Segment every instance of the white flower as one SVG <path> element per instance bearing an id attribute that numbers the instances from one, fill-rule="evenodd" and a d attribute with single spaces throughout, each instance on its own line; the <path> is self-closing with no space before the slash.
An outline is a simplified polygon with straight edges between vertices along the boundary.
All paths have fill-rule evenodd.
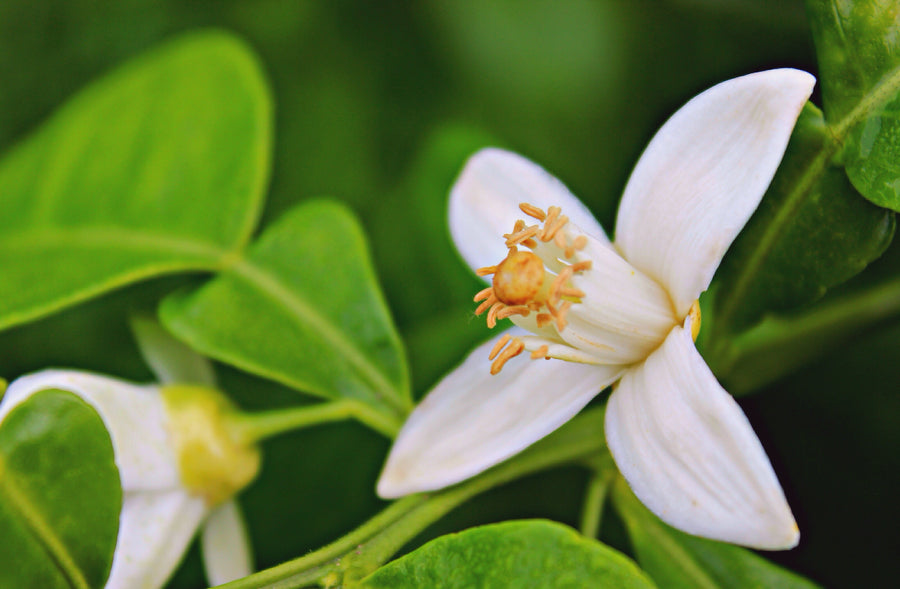
<path id="1" fill-rule="evenodd" d="M 638 162 L 626 187 L 618 214 L 615 243 L 611 243 L 589 211 L 559 182 L 527 159 L 498 149 L 485 149 L 470 159 L 451 192 L 449 215 L 451 233 L 462 256 L 482 276 L 493 275 L 492 286 L 475 295 L 491 326 L 507 316 L 517 325 L 493 345 L 482 345 L 428 394 L 407 421 L 395 442 L 378 484 L 378 494 L 386 498 L 441 488 L 464 480 L 511 456 L 567 422 L 606 386 L 615 384 L 606 412 L 606 439 L 617 465 L 637 496 L 665 522 L 692 534 L 763 549 L 782 549 L 796 545 L 800 534 L 765 452 L 738 404 L 718 383 L 693 345 L 700 326 L 698 297 L 707 288 L 727 248 L 756 209 L 779 164 L 794 124 L 814 85 L 814 78 L 803 71 L 780 69 L 748 75 L 719 84 L 688 102 L 657 133 Z M 519 361 L 503 366 L 522 351 L 530 351 L 532 360 Z"/>
<path id="2" fill-rule="evenodd" d="M 110 435 L 123 492 L 118 534 L 107 589 L 155 589 L 163 586 L 175 569 L 197 531 L 203 526 L 204 560 L 210 582 L 216 585 L 251 573 L 249 548 L 240 515 L 231 497 L 255 476 L 260 461 L 256 448 L 233 443 L 221 429 L 221 417 L 228 407 L 221 395 L 209 389 L 191 386 L 141 386 L 107 377 L 80 371 L 46 370 L 19 378 L 10 384 L 0 405 L 0 422 L 14 408 L 35 393 L 49 389 L 59 389 L 73 393 L 92 406 L 100 416 Z"/>

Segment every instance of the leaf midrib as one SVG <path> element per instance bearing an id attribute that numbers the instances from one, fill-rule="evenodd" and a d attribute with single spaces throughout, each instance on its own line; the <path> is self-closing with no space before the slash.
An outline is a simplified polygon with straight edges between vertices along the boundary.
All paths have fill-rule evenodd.
<path id="1" fill-rule="evenodd" d="M 39 511 L 28 499 L 11 478 L 6 470 L 5 457 L 0 453 L 0 495 L 6 503 L 14 507 L 13 512 L 20 515 L 25 527 L 33 536 L 52 561 L 56 564 L 61 574 L 73 589 L 90 589 L 90 586 L 72 556 L 58 536 L 56 536 Z"/>
<path id="2" fill-rule="evenodd" d="M 900 87 L 900 65 L 882 78 L 844 118 L 835 125 L 825 125 L 830 137 L 826 140 L 818 155 L 814 158 L 788 195 L 772 222 L 768 224 L 759 243 L 743 266 L 744 270 L 735 283 L 715 323 L 728 326 L 735 311 L 742 306 L 746 294 L 755 277 L 760 271 L 782 233 L 786 231 L 793 213 L 800 207 L 814 185 L 820 178 L 830 160 L 840 149 L 847 134 L 867 113 L 884 104 Z"/>
<path id="3" fill-rule="evenodd" d="M 406 410 L 398 400 L 401 396 L 388 379 L 342 331 L 338 329 L 326 318 L 316 310 L 315 306 L 285 285 L 273 274 L 243 258 L 229 268 L 250 283 L 254 287 L 284 309 L 290 316 L 294 317 L 302 324 L 315 330 L 321 337 L 329 342 L 372 386 L 372 390 L 381 401 L 403 414 Z"/>

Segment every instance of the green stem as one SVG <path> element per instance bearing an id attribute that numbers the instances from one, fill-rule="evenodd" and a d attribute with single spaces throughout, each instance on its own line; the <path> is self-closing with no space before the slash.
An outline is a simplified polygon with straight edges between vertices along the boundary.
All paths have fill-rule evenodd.
<path id="1" fill-rule="evenodd" d="M 559 430 L 511 460 L 495 467 L 476 477 L 441 492 L 411 496 L 398 501 L 345 537 L 313 553 L 222 586 L 221 589 L 246 589 L 264 587 L 271 589 L 294 589 L 313 585 L 330 586 L 346 585 L 362 578 L 380 566 L 425 529 L 464 501 L 487 490 L 515 479 L 552 467 L 575 462 L 582 462 L 601 456 L 605 449 L 602 425 L 604 407 L 586 412 Z"/>
<path id="2" fill-rule="evenodd" d="M 610 469 L 605 462 L 604 466 L 594 469 L 586 490 L 579 529 L 584 537 L 598 538 L 602 519 L 602 511 L 608 495 L 610 487 L 616 475 L 616 469 Z"/>
<path id="3" fill-rule="evenodd" d="M 230 417 L 230 427 L 240 441 L 247 444 L 255 443 L 286 432 L 315 425 L 355 418 L 390 438 L 394 437 L 399 429 L 399 422 L 357 401 L 346 399 L 340 401 L 280 409 L 256 413 L 238 413 Z"/>
<path id="4" fill-rule="evenodd" d="M 758 388 L 805 363 L 838 344 L 863 332 L 870 327 L 900 315 L 900 279 L 893 279 L 864 291 L 827 299 L 808 312 L 786 317 L 770 318 L 731 341 L 721 351 L 716 368 L 718 373 L 729 380 L 729 390 L 738 394 Z"/>

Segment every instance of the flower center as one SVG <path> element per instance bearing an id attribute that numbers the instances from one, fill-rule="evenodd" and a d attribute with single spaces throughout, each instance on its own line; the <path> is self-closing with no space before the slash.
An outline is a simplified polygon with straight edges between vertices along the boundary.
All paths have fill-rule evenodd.
<path id="1" fill-rule="evenodd" d="M 487 324 L 492 329 L 498 320 L 514 316 L 528 317 L 534 311 L 537 329 L 553 323 L 559 333 L 565 329 L 567 312 L 572 304 L 581 302 L 584 292 L 572 286 L 570 280 L 576 274 L 590 269 L 591 261 L 573 262 L 569 261 L 576 253 L 587 245 L 587 238 L 583 234 L 571 239 L 565 230 L 568 220 L 559 207 L 549 207 L 546 213 L 541 209 L 523 202 L 519 209 L 541 223 L 529 226 L 521 219 L 516 222 L 511 233 L 504 234 L 505 243 L 509 250 L 507 257 L 497 265 L 478 269 L 479 276 L 493 275 L 492 285 L 476 294 L 474 300 L 481 303 L 476 310 L 476 316 L 487 311 Z M 494 362 L 490 371 L 495 374 L 500 371 L 504 363 L 524 350 L 524 344 L 516 338 L 505 337 L 489 356 Z M 519 251 L 518 246 L 524 246 L 532 251 Z M 531 355 L 537 359 L 545 354 Z"/>

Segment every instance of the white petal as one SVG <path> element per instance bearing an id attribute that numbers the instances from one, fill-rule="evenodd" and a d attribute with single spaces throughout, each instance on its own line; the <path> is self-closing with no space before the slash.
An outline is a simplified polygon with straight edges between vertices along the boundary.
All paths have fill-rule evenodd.
<path id="1" fill-rule="evenodd" d="M 253 570 L 252 554 L 246 527 L 240 509 L 235 500 L 231 500 L 216 508 L 208 517 L 202 531 L 201 546 L 207 580 L 210 586 L 220 585 L 250 575 Z"/>
<path id="2" fill-rule="evenodd" d="M 760 549 L 787 549 L 797 544 L 799 533 L 790 509 L 768 459 L 749 422 L 734 399 L 721 387 L 693 345 L 688 317 L 684 327 L 676 327 L 659 350 L 625 374 L 610 397 L 605 420 L 607 442 L 618 467 L 638 498 L 662 520 L 688 533 Z"/>
<path id="3" fill-rule="evenodd" d="M 162 398 L 157 387 L 136 385 L 128 382 L 85 372 L 66 370 L 46 370 L 19 378 L 10 384 L 0 408 L 0 420 L 14 407 L 38 391 L 49 389 L 61 389 L 76 394 L 94 407 L 103 421 L 110 435 L 123 487 L 126 491 L 174 489 L 180 487 L 180 477 L 174 450 L 171 445 L 166 425 L 168 421 Z"/>
<path id="4" fill-rule="evenodd" d="M 132 329 L 141 354 L 159 381 L 164 384 L 191 384 L 215 387 L 215 375 L 211 362 L 171 335 L 155 320 L 137 316 L 131 319 Z"/>
<path id="5" fill-rule="evenodd" d="M 588 233 L 606 241 L 605 233 L 588 209 L 559 181 L 536 164 L 514 153 L 495 148 L 487 148 L 478 152 L 469 159 L 451 190 L 449 205 L 449 227 L 455 244 L 465 261 L 474 269 L 499 263 L 508 253 L 502 235 L 511 231 L 516 220 L 523 219 L 530 224 L 539 222 L 525 215 L 519 208 L 520 203 L 529 203 L 545 210 L 550 206 L 562 207 L 562 213 Z"/>
<path id="6" fill-rule="evenodd" d="M 403 427 L 392 448 L 376 488 L 380 497 L 393 498 L 416 492 L 439 489 L 467 479 L 512 456 L 553 431 L 574 416 L 599 392 L 618 377 L 622 368 L 571 363 L 558 360 L 530 360 L 526 354 L 509 361 L 500 373 L 493 377 L 489 372 L 488 352 L 495 343 L 491 341 L 476 348 L 463 364 L 446 376 L 415 409 Z M 514 329 L 509 332 L 517 335 L 525 332 Z"/>
<path id="7" fill-rule="evenodd" d="M 189 496 L 185 491 L 175 490 L 166 492 L 148 492 L 126 493 L 120 518 L 118 539 L 110 576 L 104 589 L 157 589 L 162 587 L 177 567 L 208 509 L 202 499 Z"/>
<path id="8" fill-rule="evenodd" d="M 575 254 L 575 261 L 591 261 L 591 268 L 571 278 L 572 285 L 585 293 L 582 301 L 571 306 L 566 316 L 567 326 L 558 334 L 566 343 L 594 356 L 601 364 L 630 364 L 643 360 L 648 354 L 659 346 L 673 327 L 680 322 L 676 320 L 670 299 L 661 286 L 625 261 L 613 248 L 606 247 L 604 243 L 589 238 L 586 247 Z"/>
<path id="9" fill-rule="evenodd" d="M 616 245 L 630 262 L 668 289 L 680 317 L 685 317 L 692 303 L 707 287 L 726 250 L 755 210 L 777 169 L 795 122 L 815 83 L 815 79 L 804 71 L 780 69 L 747 75 L 721 83 L 692 99 L 669 119 L 652 140 L 637 164 L 626 187 L 618 214 L 616 229 Z"/>

